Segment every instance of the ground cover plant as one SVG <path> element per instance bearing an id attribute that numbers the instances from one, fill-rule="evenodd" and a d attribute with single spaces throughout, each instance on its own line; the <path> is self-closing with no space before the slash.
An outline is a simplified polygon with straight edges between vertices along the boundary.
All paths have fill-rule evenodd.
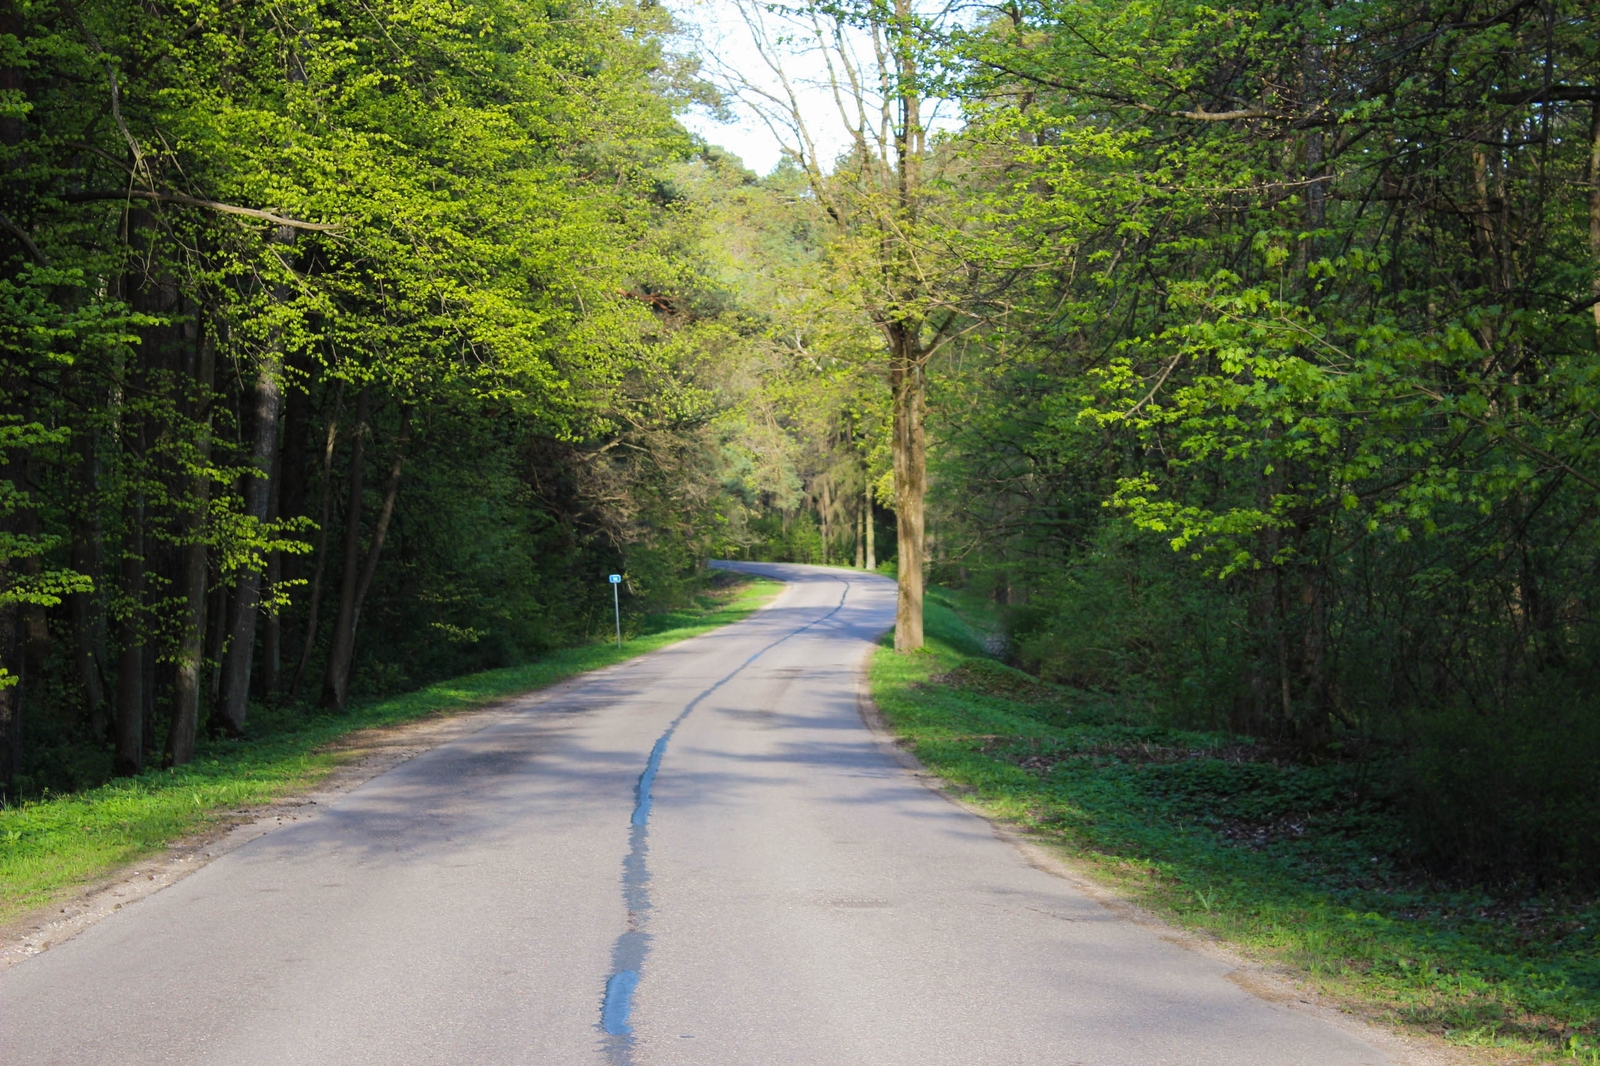
<path id="1" fill-rule="evenodd" d="M 271 801 L 314 785 L 345 758 L 331 746 L 354 731 L 469 710 L 492 700 L 553 684 L 579 673 L 635 657 L 747 617 L 773 596 L 779 583 L 718 573 L 710 586 L 677 609 L 649 615 L 633 622 L 622 649 L 607 639 L 558 650 L 525 664 L 480 672 L 434 684 L 411 693 L 355 705 L 344 715 L 321 712 L 303 704 L 256 707 L 241 737 L 201 740 L 195 760 L 179 767 L 155 768 L 91 789 L 0 808 L 0 923 L 43 905 L 68 890 L 247 807 Z"/>
<path id="2" fill-rule="evenodd" d="M 1106 693 L 1050 685 L 984 655 L 985 619 L 953 593 L 938 589 L 929 602 L 927 653 L 908 656 L 881 647 L 872 662 L 872 694 L 889 723 L 924 763 L 985 810 L 1035 832 L 1123 894 L 1184 927 L 1221 938 L 1269 965 L 1280 966 L 1367 1015 L 1438 1034 L 1458 1044 L 1498 1047 L 1508 1056 L 1593 1061 L 1600 1057 L 1600 908 L 1592 897 L 1503 895 L 1431 879 L 1409 858 L 1405 822 L 1385 794 L 1380 757 L 1305 759 L 1291 751 L 1232 734 L 1148 725 L 1138 706 Z"/>

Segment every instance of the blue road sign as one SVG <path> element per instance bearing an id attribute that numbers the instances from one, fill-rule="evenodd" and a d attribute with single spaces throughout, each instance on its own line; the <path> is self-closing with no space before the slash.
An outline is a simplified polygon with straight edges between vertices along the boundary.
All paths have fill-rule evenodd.
<path id="1" fill-rule="evenodd" d="M 611 584 L 620 584 L 621 580 L 621 575 L 615 574 L 610 574 L 609 579 Z"/>

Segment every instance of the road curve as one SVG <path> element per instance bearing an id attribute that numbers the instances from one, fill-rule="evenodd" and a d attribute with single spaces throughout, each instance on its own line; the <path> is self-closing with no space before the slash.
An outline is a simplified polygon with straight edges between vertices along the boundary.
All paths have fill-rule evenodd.
<path id="1" fill-rule="evenodd" d="M 299 1066 L 670 1066 L 1379 1066 L 1392 1061 L 1370 1044 L 1320 1018 L 1256 998 L 1225 978 L 1229 966 L 1171 943 L 1081 895 L 899 767 L 862 724 L 856 698 L 865 655 L 893 619 L 894 587 L 885 579 L 834 568 L 745 564 L 790 583 L 772 607 L 743 622 L 525 699 L 518 713 L 379 776 L 311 816 L 264 835 L 45 953 L 0 973 L 0 1062 L 7 1064 L 187 1064 Z"/>

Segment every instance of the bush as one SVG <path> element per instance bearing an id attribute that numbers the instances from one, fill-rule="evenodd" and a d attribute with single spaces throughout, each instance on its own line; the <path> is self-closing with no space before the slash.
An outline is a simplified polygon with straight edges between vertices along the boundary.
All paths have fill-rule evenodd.
<path id="1" fill-rule="evenodd" d="M 1420 860 L 1425 866 L 1458 879 L 1506 888 L 1593 887 L 1600 884 L 1600 718 L 1585 697 L 1552 679 L 1545 691 L 1528 693 L 1512 706 L 1495 709 L 1458 705 L 1418 716 L 1409 750 L 1399 765 L 1396 794 Z"/>
<path id="2" fill-rule="evenodd" d="M 1195 581 L 1182 559 L 1160 544 L 1134 536 L 1119 523 L 1103 526 L 1093 545 L 1041 580 L 1041 588 L 1028 605 L 1012 611 L 1011 626 L 1017 664 L 1049 681 L 1080 688 L 1121 693 L 1143 700 L 1158 717 L 1176 724 L 1210 727 L 1224 724 L 1244 667 L 1244 647 L 1237 634 L 1242 608 L 1216 581 Z"/>

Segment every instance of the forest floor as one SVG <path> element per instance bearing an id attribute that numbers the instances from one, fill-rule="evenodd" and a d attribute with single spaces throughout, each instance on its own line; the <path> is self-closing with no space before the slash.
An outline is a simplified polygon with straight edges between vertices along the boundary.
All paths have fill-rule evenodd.
<path id="1" fill-rule="evenodd" d="M 926 652 L 906 657 L 881 648 L 872 660 L 871 692 L 881 714 L 910 752 L 962 799 L 1064 858 L 1075 869 L 1155 916 L 1252 959 L 1324 1002 L 1375 1022 L 1444 1041 L 1482 1062 L 1600 1062 L 1600 907 L 1594 899 L 1504 897 L 1434 882 L 1404 862 L 1404 834 L 1397 819 L 1364 783 L 1362 763 L 1310 765 L 1248 738 L 1139 724 L 1139 710 L 1113 695 L 1056 687 L 996 661 L 985 653 L 986 611 L 956 594 L 935 588 L 929 596 Z"/>
<path id="2" fill-rule="evenodd" d="M 233 830 L 288 817 L 316 789 L 344 790 L 460 733 L 464 713 L 494 708 L 496 702 L 656 650 L 750 616 L 783 587 L 777 582 L 721 574 L 686 607 L 637 620 L 637 633 L 620 649 L 606 641 L 556 651 L 528 664 L 487 671 L 441 682 L 411 693 L 361 704 L 338 716 L 301 706 L 253 706 L 243 737 L 202 741 L 193 762 L 179 768 L 153 769 L 91 789 L 0 809 L 0 965 L 40 950 L 50 936 L 57 941 L 129 899 L 135 880 L 141 895 L 191 871 L 223 848 L 217 844 Z"/>

